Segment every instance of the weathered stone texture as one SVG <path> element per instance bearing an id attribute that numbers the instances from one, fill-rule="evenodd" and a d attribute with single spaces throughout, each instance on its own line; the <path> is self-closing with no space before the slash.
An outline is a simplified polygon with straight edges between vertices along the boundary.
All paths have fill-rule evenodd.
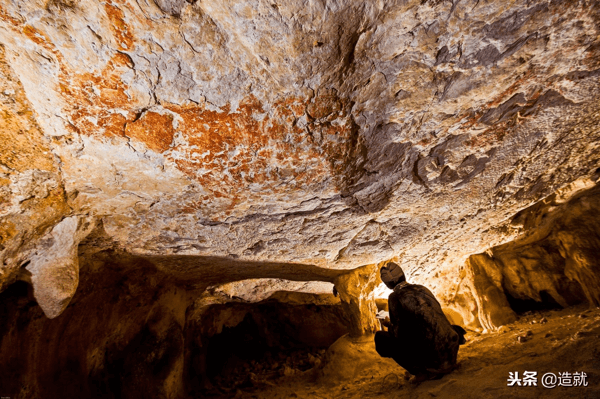
<path id="1" fill-rule="evenodd" d="M 374 318 L 377 311 L 373 292 L 376 286 L 378 271 L 377 265 L 368 265 L 343 274 L 336 278 L 335 283 L 335 287 L 340 297 L 342 306 L 349 321 L 349 332 L 351 337 L 356 337 L 372 334 L 379 329 L 379 322 Z"/>
<path id="2" fill-rule="evenodd" d="M 515 311 L 523 312 L 528 309 L 566 307 L 586 301 L 591 306 L 597 306 L 600 293 L 600 277 L 596 260 L 600 251 L 600 235 L 598 231 L 599 205 L 598 187 L 590 180 L 579 180 L 530 207 L 523 210 L 512 219 L 511 224 L 523 230 L 518 239 L 489 249 L 484 253 L 469 256 L 461 272 L 461 281 L 450 301 L 450 308 L 459 313 L 461 322 L 472 328 L 482 328 L 489 331 L 515 320 Z"/>
<path id="3" fill-rule="evenodd" d="M 50 233 L 42 237 L 37 246 L 31 255 L 25 268 L 30 275 L 34 297 L 48 318 L 54 318 L 61 314 L 68 305 L 75 293 L 79 282 L 79 269 L 78 248 L 79 242 L 93 230 L 94 224 L 73 216 L 64 219 L 54 227 Z"/>
<path id="4" fill-rule="evenodd" d="M 600 2 L 589 0 L 276 0 L 4 0 L 0 2 L 0 321 L 0 376 L 0 386 L 14 398 L 92 397 L 103 391 L 110 397 L 199 397 L 211 386 L 207 378 L 209 340 L 252 319 L 270 343 L 284 338 L 324 347 L 347 330 L 350 334 L 331 347 L 321 376 L 337 382 L 367 373 L 377 357 L 370 334 L 379 328 L 374 316 L 379 266 L 392 259 L 403 267 L 410 282 L 424 284 L 434 292 L 452 321 L 473 330 L 495 330 L 528 309 L 583 304 L 600 305 L 600 230 Z M 379 304 L 386 291 L 377 289 Z"/>
<path id="5" fill-rule="evenodd" d="M 36 115 L 17 76 L 6 61 L 5 47 L 0 45 L 0 291 L 21 277 L 24 272 L 21 267 L 28 259 L 28 255 L 42 235 L 60 221 L 69 210 L 59 169 L 59 163 L 52 153 L 50 140 L 44 136 L 36 119 Z"/>
<path id="6" fill-rule="evenodd" d="M 15 88 L 3 92 L 4 99 L 29 109 L 11 122 L 4 118 L 3 134 L 13 137 L 24 128 L 35 145 L 24 150 L 25 139 L 7 140 L 1 154 L 23 153 L 20 163 L 2 175 L 2 187 L 11 186 L 12 204 L 33 185 L 45 218 L 34 223 L 38 239 L 65 215 L 90 215 L 101 220 L 115 247 L 140 256 L 213 256 L 234 261 L 306 264 L 333 269 L 349 269 L 398 257 L 412 280 L 430 286 L 443 301 L 451 300 L 447 288 L 459 285 L 461 267 L 469 256 L 517 238 L 521 230 L 509 227 L 509 220 L 518 212 L 581 177 L 593 178 L 599 159 L 600 86 L 599 5 L 594 1 L 418 1 L 255 1 L 11 0 L 0 4 L 0 40 L 5 50 L 4 68 Z M 0 266 L 2 286 L 15 279 L 20 261 Z M 564 249 L 578 259 L 589 259 L 585 248 L 564 239 Z M 18 236 L 12 216 L 2 217 L 2 237 Z M 581 280 L 593 273 L 590 265 L 568 275 Z"/>

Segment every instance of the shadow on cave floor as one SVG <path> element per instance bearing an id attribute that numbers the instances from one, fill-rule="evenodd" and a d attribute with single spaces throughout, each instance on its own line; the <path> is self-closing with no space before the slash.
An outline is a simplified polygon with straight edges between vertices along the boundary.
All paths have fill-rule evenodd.
<path id="1" fill-rule="evenodd" d="M 238 391 L 233 397 L 266 399 L 271 398 L 447 398 L 596 398 L 600 397 L 600 309 L 580 306 L 568 309 L 535 311 L 523 314 L 516 323 L 501 327 L 500 331 L 485 334 L 469 333 L 467 337 L 469 341 L 459 350 L 459 369 L 439 380 L 429 381 L 416 385 L 404 379 L 404 370 L 387 359 L 379 358 L 370 339 L 352 345 L 349 341 L 341 346 L 339 341 L 327 352 L 328 362 L 322 370 L 280 379 L 275 386 L 256 387 L 254 391 Z M 564 373 L 586 372 L 588 386 L 558 386 L 549 389 L 542 386 L 542 376 L 547 373 Z M 521 379 L 524 371 L 537 371 L 537 386 L 507 386 L 509 372 L 518 372 Z"/>

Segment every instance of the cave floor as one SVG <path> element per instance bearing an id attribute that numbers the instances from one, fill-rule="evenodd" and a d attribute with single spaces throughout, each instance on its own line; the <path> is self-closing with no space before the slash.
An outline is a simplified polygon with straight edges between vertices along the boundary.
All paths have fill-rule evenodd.
<path id="1" fill-rule="evenodd" d="M 343 338 L 329 349 L 327 361 L 321 370 L 307 371 L 300 375 L 287 377 L 255 387 L 253 391 L 238 391 L 230 397 L 255 398 L 472 398 L 560 398 L 564 397 L 583 398 L 600 398 L 600 308 L 576 307 L 568 309 L 532 312 L 522 315 L 517 322 L 503 327 L 497 332 L 481 334 L 470 332 L 467 336 L 468 342 L 460 348 L 458 359 L 459 365 L 458 369 L 438 380 L 427 381 L 417 384 L 404 379 L 404 370 L 389 359 L 383 359 L 376 354 L 372 338 L 352 342 Z M 562 386 L 547 388 L 542 385 L 542 376 L 549 372 L 554 374 L 565 373 L 585 372 L 587 386 L 568 386 L 570 380 L 566 374 L 561 376 Z M 525 371 L 537 371 L 537 386 L 508 386 L 509 372 L 518 372 L 521 380 Z M 547 384 L 552 385 L 549 377 Z"/>

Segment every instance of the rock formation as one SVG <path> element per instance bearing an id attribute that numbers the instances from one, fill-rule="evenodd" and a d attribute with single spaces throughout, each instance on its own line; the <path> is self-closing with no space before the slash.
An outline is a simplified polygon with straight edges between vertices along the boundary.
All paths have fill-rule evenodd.
<path id="1" fill-rule="evenodd" d="M 584 304 L 600 305 L 600 279 L 598 271 L 600 203 L 600 3 L 592 0 L 368 0 L 254 0 L 5 0 L 0 3 L 0 293 L 5 324 L 0 330 L 1 359 L 13 393 L 50 398 L 53 384 L 90 378 L 68 392 L 83 397 L 94 387 L 109 391 L 147 388 L 171 397 L 198 389 L 183 382 L 203 350 L 202 340 L 210 333 L 202 315 L 219 309 L 259 319 L 259 313 L 243 306 L 279 298 L 282 305 L 293 300 L 279 291 L 304 292 L 303 306 L 330 306 L 327 315 L 343 310 L 345 322 L 331 331 L 362 335 L 378 329 L 373 316 L 378 266 L 392 259 L 404 268 L 409 281 L 430 286 L 453 321 L 474 330 L 493 331 L 527 310 Z M 15 373 L 36 375 L 47 370 L 35 383 L 19 383 Z M 86 350 L 59 353 L 64 338 Z M 73 373 L 53 377 L 50 370 L 73 366 Z M 330 297 L 334 284 L 340 300 Z"/>

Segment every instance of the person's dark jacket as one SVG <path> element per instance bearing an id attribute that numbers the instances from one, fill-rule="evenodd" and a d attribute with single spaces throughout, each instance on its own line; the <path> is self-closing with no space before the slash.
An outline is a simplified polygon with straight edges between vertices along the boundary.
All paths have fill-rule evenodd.
<path id="1" fill-rule="evenodd" d="M 439 303 L 429 289 L 423 286 L 403 282 L 395 286 L 388 300 L 391 326 L 390 333 L 395 337 L 399 350 L 394 357 L 400 365 L 413 374 L 428 372 L 436 372 L 445 373 L 452 369 L 456 363 L 458 349 L 460 344 L 465 342 L 463 336 L 465 332 L 461 327 L 451 325 L 443 312 Z"/>

